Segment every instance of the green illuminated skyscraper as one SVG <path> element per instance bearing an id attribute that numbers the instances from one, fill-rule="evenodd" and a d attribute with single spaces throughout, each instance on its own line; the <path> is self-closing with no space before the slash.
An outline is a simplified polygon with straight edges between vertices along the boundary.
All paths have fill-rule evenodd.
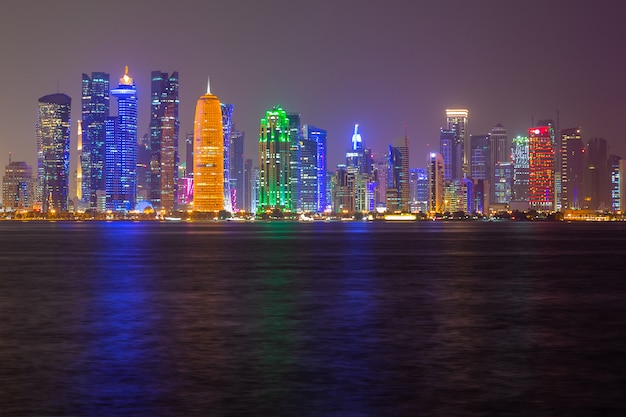
<path id="1" fill-rule="evenodd" d="M 290 122 L 285 111 L 279 105 L 266 112 L 260 124 L 259 152 L 260 157 L 259 188 L 257 211 L 264 211 L 278 208 L 289 212 L 294 209 L 291 195 L 290 172 L 291 174 L 290 159 Z"/>

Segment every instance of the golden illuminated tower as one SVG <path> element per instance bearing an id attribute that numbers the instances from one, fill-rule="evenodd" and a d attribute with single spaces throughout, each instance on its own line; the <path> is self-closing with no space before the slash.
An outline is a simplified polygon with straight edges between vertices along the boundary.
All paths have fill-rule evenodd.
<path id="1" fill-rule="evenodd" d="M 194 127 L 194 182 L 193 203 L 194 211 L 207 212 L 217 212 L 224 209 L 224 142 L 222 122 L 222 112 L 219 99 L 210 93 L 210 82 L 207 86 L 207 93 L 197 100 Z"/>
<path id="2" fill-rule="evenodd" d="M 82 121 L 78 119 L 77 144 L 77 157 L 78 161 L 76 173 L 76 189 L 77 205 L 82 199 L 82 170 L 81 161 L 83 157 L 82 152 L 83 147 L 82 142 Z"/>

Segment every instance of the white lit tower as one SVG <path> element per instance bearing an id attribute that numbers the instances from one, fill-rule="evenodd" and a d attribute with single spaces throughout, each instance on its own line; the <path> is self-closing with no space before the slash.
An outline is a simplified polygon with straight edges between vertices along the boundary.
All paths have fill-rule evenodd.
<path id="1" fill-rule="evenodd" d="M 461 160 L 463 173 L 467 174 L 469 163 L 468 159 L 471 151 L 470 148 L 470 143 L 467 136 L 467 129 L 469 113 L 468 109 L 446 109 L 447 130 L 454 130 L 456 134 L 455 142 L 462 150 Z"/>

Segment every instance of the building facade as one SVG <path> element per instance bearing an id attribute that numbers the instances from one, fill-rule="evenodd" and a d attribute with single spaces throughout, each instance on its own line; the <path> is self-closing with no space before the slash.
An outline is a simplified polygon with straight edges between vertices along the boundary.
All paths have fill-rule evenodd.
<path id="1" fill-rule="evenodd" d="M 611 190 L 610 175 L 608 161 L 609 154 L 608 143 L 605 138 L 595 137 L 589 140 L 586 147 L 585 158 L 586 171 L 584 180 L 585 198 L 585 208 L 592 210 L 610 210 L 611 202 Z"/>
<path id="2" fill-rule="evenodd" d="M 394 145 L 389 147 L 388 162 L 387 193 L 387 210 L 393 212 L 409 212 L 410 195 L 409 172 L 409 156 L 408 137 L 406 136 L 395 141 Z"/>
<path id="3" fill-rule="evenodd" d="M 554 130 L 550 125 L 533 127 L 528 130 L 529 138 L 529 196 L 530 208 L 541 211 L 550 211 L 555 209 L 555 178 L 554 173 L 555 168 L 554 147 Z"/>
<path id="4" fill-rule="evenodd" d="M 221 103 L 223 133 L 224 145 L 223 143 L 224 151 L 223 161 L 224 171 L 224 187 L 223 185 L 224 193 L 224 210 L 231 212 L 233 211 L 232 199 L 230 185 L 230 174 L 231 176 L 230 165 L 231 160 L 230 156 L 231 134 L 232 130 L 234 105 L 230 104 Z"/>
<path id="5" fill-rule="evenodd" d="M 511 146 L 506 129 L 501 124 L 497 124 L 491 131 L 489 135 L 490 167 L 489 174 L 487 178 L 489 181 L 491 192 L 490 200 L 496 203 L 504 203 L 503 198 L 502 189 L 499 196 L 496 195 L 498 182 L 503 178 L 500 176 L 501 172 L 496 172 L 497 164 L 506 164 L 511 162 Z"/>
<path id="6" fill-rule="evenodd" d="M 428 210 L 432 215 L 436 213 L 444 213 L 445 179 L 445 170 L 443 156 L 439 153 L 431 152 L 429 158 L 428 170 L 429 192 L 429 199 Z"/>
<path id="7" fill-rule="evenodd" d="M 582 140 L 581 129 L 579 127 L 561 130 L 561 153 L 560 151 L 561 162 L 560 166 L 561 172 L 561 204 L 563 209 L 581 209 L 583 206 L 583 199 L 584 159 L 585 148 Z"/>
<path id="8" fill-rule="evenodd" d="M 527 137 L 518 136 L 513 139 L 513 162 L 514 166 L 513 181 L 513 201 L 524 202 L 529 202 L 529 138 Z"/>
<path id="9" fill-rule="evenodd" d="M 233 125 L 230 136 L 229 156 L 230 162 L 230 184 L 231 202 L 233 211 L 245 210 L 244 196 L 247 188 L 244 182 L 244 151 L 245 135 L 243 131 L 236 130 Z"/>
<path id="10" fill-rule="evenodd" d="M 37 142 L 38 162 L 38 172 L 36 194 L 36 199 L 43 213 L 64 212 L 68 210 L 70 135 L 71 115 L 71 97 L 59 93 L 41 97 L 38 102 Z"/>
<path id="11" fill-rule="evenodd" d="M 261 119 L 260 128 L 259 153 L 260 157 L 259 188 L 257 211 L 263 211 L 275 209 L 280 209 L 286 211 L 293 211 L 292 186 L 291 163 L 290 158 L 291 152 L 290 121 L 286 113 L 279 105 L 267 111 L 265 117 Z"/>
<path id="12" fill-rule="evenodd" d="M 105 128 L 107 139 L 106 147 L 107 152 L 106 159 L 106 210 L 125 212 L 134 210 L 136 202 L 137 178 L 137 134 L 138 124 L 137 92 L 135 82 L 128 72 L 128 67 L 126 66 L 124 75 L 120 78 L 118 87 L 110 91 L 111 95 L 117 98 L 118 118 L 107 119 Z"/>
<path id="13" fill-rule="evenodd" d="M 32 210 L 34 203 L 34 179 L 32 169 L 26 162 L 11 161 L 9 158 L 9 163 L 5 168 L 2 185 L 2 206 L 7 211 L 11 211 Z"/>
<path id="14" fill-rule="evenodd" d="M 206 94 L 200 97 L 197 102 L 194 123 L 194 150 L 193 165 L 194 175 L 193 198 L 193 210 L 201 212 L 218 212 L 224 209 L 224 132 L 222 122 L 223 118 L 221 104 L 218 98 L 210 92 L 210 84 L 208 84 Z"/>
<path id="15" fill-rule="evenodd" d="M 469 137 L 467 136 L 469 112 L 467 109 L 446 109 L 446 114 L 447 130 L 455 130 L 455 143 L 459 149 L 457 158 L 454 163 L 460 165 L 460 174 L 453 179 L 460 179 L 463 175 L 468 173 L 469 164 L 470 146 Z M 458 168 L 454 168 L 452 172 L 456 172 Z"/>
<path id="16" fill-rule="evenodd" d="M 178 158 L 179 120 L 179 77 L 176 71 L 170 74 L 159 71 L 152 71 L 151 78 L 150 153 L 149 200 L 156 209 L 160 209 L 170 212 L 177 208 L 178 197 L 177 193 L 178 183 Z"/>
<path id="17" fill-rule="evenodd" d="M 82 73 L 82 121 L 81 125 L 82 131 L 82 150 L 79 161 L 82 175 L 81 188 L 81 205 L 88 209 L 98 209 L 98 196 L 104 195 L 106 188 L 105 170 L 106 158 L 106 139 L 105 124 L 110 115 L 110 74 L 103 72 L 92 72 L 91 76 Z"/>

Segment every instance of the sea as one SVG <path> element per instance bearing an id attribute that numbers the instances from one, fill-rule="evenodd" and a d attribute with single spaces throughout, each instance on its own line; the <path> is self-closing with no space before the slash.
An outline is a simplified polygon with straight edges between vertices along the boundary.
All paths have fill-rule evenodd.
<path id="1" fill-rule="evenodd" d="M 1 221 L 0 226 L 0 416 L 572 416 L 625 416 L 626 408 L 626 222 L 517 222 L 513 221 L 331 222 L 103 222 Z"/>

